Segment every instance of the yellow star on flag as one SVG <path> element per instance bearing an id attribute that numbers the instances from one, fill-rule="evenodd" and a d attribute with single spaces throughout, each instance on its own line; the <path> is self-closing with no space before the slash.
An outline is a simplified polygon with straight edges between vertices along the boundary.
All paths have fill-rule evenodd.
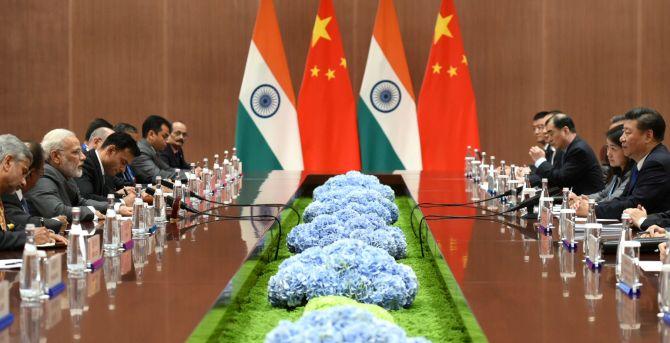
<path id="1" fill-rule="evenodd" d="M 451 76 L 449 77 L 453 77 L 457 75 L 457 68 L 453 66 L 450 66 L 449 70 L 448 68 L 448 74 Z"/>
<path id="2" fill-rule="evenodd" d="M 454 15 L 450 15 L 443 17 L 439 13 L 434 33 L 434 43 L 435 45 L 443 35 L 448 37 L 453 38 L 452 34 L 450 31 L 448 26 L 453 16 Z"/>
<path id="3" fill-rule="evenodd" d="M 440 63 L 435 63 L 432 67 L 433 73 L 436 74 L 440 74 L 440 72 L 442 68 L 443 67 L 438 64 Z"/>
<path id="4" fill-rule="evenodd" d="M 335 71 L 331 69 L 328 69 L 327 73 L 326 74 L 326 75 L 329 81 L 330 80 L 332 79 L 335 78 Z"/>
<path id="5" fill-rule="evenodd" d="M 320 38 L 325 38 L 323 39 L 331 40 L 331 39 L 326 28 L 329 22 L 331 21 L 332 17 L 328 17 L 324 19 L 322 19 L 317 15 L 312 35 L 311 45 L 313 48 Z"/>
<path id="6" fill-rule="evenodd" d="M 468 61 L 466 56 L 464 55 L 462 55 L 462 59 L 461 63 L 467 65 L 468 65 Z"/>
<path id="7" fill-rule="evenodd" d="M 347 68 L 347 62 L 345 58 L 341 58 L 340 66 L 344 67 L 342 68 Z"/>
<path id="8" fill-rule="evenodd" d="M 310 68 L 311 74 L 312 77 L 317 77 L 320 71 L 316 65 L 311 69 Z"/>

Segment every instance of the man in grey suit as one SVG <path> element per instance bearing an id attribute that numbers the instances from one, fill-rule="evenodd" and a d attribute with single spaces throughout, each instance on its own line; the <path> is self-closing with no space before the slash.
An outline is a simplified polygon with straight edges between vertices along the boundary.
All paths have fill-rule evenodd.
<path id="1" fill-rule="evenodd" d="M 172 168 L 160 158 L 158 153 L 164 150 L 167 145 L 166 141 L 170 133 L 171 123 L 164 118 L 156 115 L 150 115 L 144 122 L 142 126 L 142 134 L 143 138 L 137 144 L 140 150 L 140 155 L 135 158 L 131 164 L 131 168 L 135 174 L 137 182 L 143 184 L 154 183 L 157 176 L 160 176 L 164 179 L 169 179 L 184 178 L 184 171 L 177 172 L 176 169 Z"/>
<path id="2" fill-rule="evenodd" d="M 98 201 L 82 198 L 74 178 L 81 177 L 83 165 L 85 158 L 79 140 L 73 132 L 65 129 L 54 129 L 45 135 L 41 144 L 44 150 L 47 162 L 44 168 L 44 174 L 38 181 L 34 188 L 29 191 L 26 195 L 29 204 L 35 212 L 34 214 L 49 218 L 61 215 L 65 215 L 70 222 L 72 218 L 72 207 L 81 207 L 81 221 L 93 220 L 95 216 L 99 218 L 104 218 L 101 212 L 106 210 L 107 203 L 103 201 Z"/>
<path id="3" fill-rule="evenodd" d="M 20 187 L 26 187 L 26 180 L 33 157 L 27 146 L 14 136 L 9 134 L 0 135 L 0 194 L 4 195 L 13 193 Z M 26 232 L 22 229 L 15 229 L 14 225 L 6 218 L 5 206 L 0 200 L 0 250 L 8 250 L 21 249 L 25 243 L 26 239 Z M 42 227 L 34 230 L 35 242 L 39 244 L 47 243 L 51 239 L 58 235 L 48 232 L 46 228 Z M 60 241 L 67 242 L 64 238 L 58 236 Z"/>

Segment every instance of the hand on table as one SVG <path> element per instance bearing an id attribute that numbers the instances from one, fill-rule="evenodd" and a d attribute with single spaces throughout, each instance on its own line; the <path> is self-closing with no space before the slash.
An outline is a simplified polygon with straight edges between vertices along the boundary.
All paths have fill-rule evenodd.
<path id="1" fill-rule="evenodd" d="M 639 219 L 647 217 L 647 213 L 645 208 L 641 206 L 636 207 L 638 208 L 631 208 L 624 210 L 624 213 L 626 213 L 630 216 L 632 223 L 633 226 L 638 227 Z"/>

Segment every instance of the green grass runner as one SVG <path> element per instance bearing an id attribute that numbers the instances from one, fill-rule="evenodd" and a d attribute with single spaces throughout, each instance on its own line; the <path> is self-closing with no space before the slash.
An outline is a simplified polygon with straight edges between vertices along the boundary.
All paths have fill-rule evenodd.
<path id="1" fill-rule="evenodd" d="M 194 342 L 263 342 L 266 334 L 270 331 L 282 320 L 294 321 L 301 317 L 304 307 L 290 310 L 270 307 L 267 296 L 267 285 L 270 278 L 276 273 L 281 262 L 292 255 L 287 249 L 285 239 L 287 234 L 296 222 L 295 214 L 286 210 L 282 216 L 282 224 L 285 229 L 281 237 L 279 256 L 277 261 L 268 260 L 267 256 L 274 256 L 274 244 L 266 244 L 267 253 L 261 260 L 246 263 L 235 277 L 241 280 L 246 279 L 240 288 L 233 291 L 235 301 L 227 306 L 218 306 L 212 309 L 196 329 L 188 340 Z M 413 234 L 410 225 L 410 211 L 415 202 L 408 196 L 399 196 L 396 200 L 400 213 L 399 221 L 394 225 L 401 227 L 407 238 L 407 258 L 398 261 L 409 266 L 416 272 L 419 284 L 418 295 L 410 308 L 390 312 L 397 324 L 405 329 L 410 337 L 423 336 L 434 342 L 465 342 L 484 337 L 480 332 L 468 332 L 461 316 L 464 302 L 458 289 L 456 296 L 457 306 L 434 259 L 427 255 L 422 259 L 418 239 Z M 312 198 L 299 198 L 292 204 L 301 214 Z M 470 331 L 474 331 L 472 325 L 467 325 Z M 455 284 L 454 280 L 446 280 L 451 284 Z M 475 321 L 474 330 L 479 331 Z"/>

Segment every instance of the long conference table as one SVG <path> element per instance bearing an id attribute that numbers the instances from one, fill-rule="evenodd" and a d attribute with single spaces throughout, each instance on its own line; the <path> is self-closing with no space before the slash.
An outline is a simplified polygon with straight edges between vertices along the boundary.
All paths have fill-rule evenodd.
<path id="1" fill-rule="evenodd" d="M 15 317 L 14 323 L 0 334 L 0 341 L 50 341 L 61 342 L 75 340 L 101 342 L 132 341 L 155 342 L 180 342 L 186 340 L 209 310 L 229 294 L 233 276 L 254 251 L 273 224 L 272 220 L 221 220 L 213 216 L 191 216 L 162 226 L 142 244 L 115 257 L 105 257 L 105 266 L 79 279 L 68 278 L 63 255 L 63 279 L 67 286 L 63 293 L 36 306 L 21 306 L 17 269 L 0 273 L 10 284 L 10 311 Z M 593 272 L 583 267 L 581 251 L 567 254 L 557 243 L 537 234 L 532 222 L 513 218 L 495 217 L 487 220 L 459 219 L 427 222 L 472 312 L 487 338 L 493 342 L 557 342 L 569 340 L 590 341 L 659 341 L 668 329 L 657 320 L 657 275 L 644 273 L 641 279 L 643 285 L 640 299 L 631 299 L 617 291 L 611 255 L 601 272 Z M 421 202 L 466 202 L 469 198 L 462 174 L 421 172 L 399 174 L 411 196 Z M 287 203 L 300 194 L 301 172 L 272 172 L 264 175 L 245 175 L 238 203 Z M 221 208 L 214 212 L 223 215 L 278 214 L 277 207 Z M 482 213 L 481 207 L 424 208 L 423 214 L 473 215 Z M 0 252 L 0 258 L 21 258 L 19 252 Z M 54 249 L 47 254 L 64 254 L 64 249 Z M 658 256 L 644 255 L 645 260 Z"/>

